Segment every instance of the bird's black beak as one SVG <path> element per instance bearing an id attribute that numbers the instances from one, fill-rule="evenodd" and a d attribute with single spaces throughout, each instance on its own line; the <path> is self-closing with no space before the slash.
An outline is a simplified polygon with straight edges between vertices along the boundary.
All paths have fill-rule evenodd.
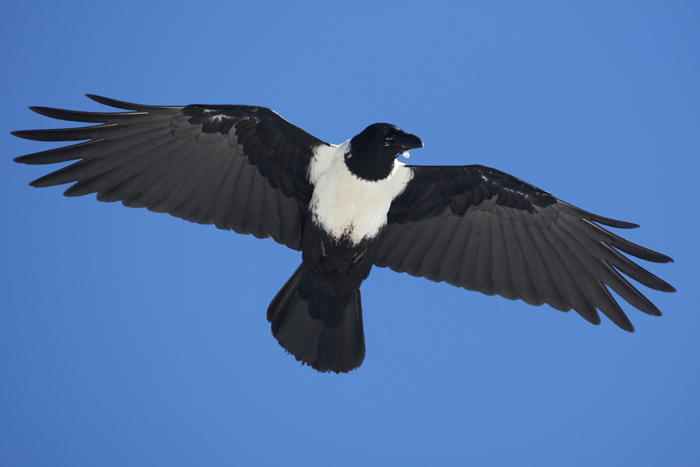
<path id="1" fill-rule="evenodd" d="M 400 134 L 395 134 L 392 139 L 393 139 L 393 145 L 402 147 L 406 151 L 412 149 L 421 148 L 424 146 L 422 140 L 418 137 L 412 134 L 406 133 L 404 132 Z"/>

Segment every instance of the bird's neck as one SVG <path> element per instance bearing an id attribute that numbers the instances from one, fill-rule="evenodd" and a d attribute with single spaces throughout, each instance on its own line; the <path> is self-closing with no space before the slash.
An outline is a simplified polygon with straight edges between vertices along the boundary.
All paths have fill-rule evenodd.
<path id="1" fill-rule="evenodd" d="M 350 144 L 344 155 L 344 161 L 349 171 L 354 175 L 363 180 L 368 181 L 375 182 L 386 179 L 391 173 L 394 167 L 395 159 L 382 157 L 378 154 L 374 154 L 362 149 L 353 149 L 352 144 Z"/>

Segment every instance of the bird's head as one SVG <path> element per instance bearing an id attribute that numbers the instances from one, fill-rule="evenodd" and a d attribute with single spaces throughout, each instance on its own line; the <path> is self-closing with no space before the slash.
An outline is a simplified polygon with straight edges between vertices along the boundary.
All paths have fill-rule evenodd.
<path id="1" fill-rule="evenodd" d="M 349 149 L 345 156 L 346 165 L 355 175 L 366 180 L 377 181 L 388 177 L 394 166 L 394 159 L 410 150 L 423 147 L 423 143 L 420 138 L 412 134 L 405 132 L 394 125 L 383 123 L 377 123 L 369 126 L 359 134 L 351 139 Z"/>

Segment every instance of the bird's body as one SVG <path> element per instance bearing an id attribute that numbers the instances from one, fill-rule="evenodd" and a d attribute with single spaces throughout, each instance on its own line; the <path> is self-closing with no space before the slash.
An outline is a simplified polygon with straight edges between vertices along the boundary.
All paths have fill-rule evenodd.
<path id="1" fill-rule="evenodd" d="M 391 203 L 406 187 L 412 175 L 410 171 L 392 155 L 387 160 L 388 172 L 383 178 L 367 179 L 353 172 L 347 164 L 348 159 L 363 157 L 362 151 L 353 150 L 352 139 L 338 145 L 321 145 L 315 148 L 309 166 L 309 180 L 314 187 L 302 241 L 302 265 L 297 272 L 300 281 L 297 287 L 281 291 L 282 297 L 272 303 L 268 311 L 268 318 L 273 324 L 273 332 L 283 346 L 296 355 L 305 351 L 309 347 L 317 351 L 317 345 L 306 346 L 306 340 L 316 342 L 316 338 L 308 339 L 306 335 L 297 333 L 298 328 L 318 327 L 319 337 L 334 333 L 334 337 L 330 340 L 338 345 L 332 346 L 327 356 L 315 357 L 317 369 L 343 371 L 359 365 L 364 357 L 364 337 L 359 287 L 369 275 L 376 255 L 379 235 L 386 224 Z M 333 367 L 330 361 L 334 359 L 350 364 Z M 413 148 L 423 144 L 416 138 Z M 293 296 L 285 301 L 285 293 Z M 301 300 L 293 301 L 296 293 Z M 294 319 L 289 316 L 301 317 L 305 320 Z M 308 316 L 317 321 L 307 321 Z M 401 145 L 402 150 L 410 149 Z"/>
<path id="2" fill-rule="evenodd" d="M 283 347 L 301 361 L 320 371 L 346 372 L 361 366 L 365 353 L 360 286 L 375 265 L 492 295 L 497 294 L 536 305 L 546 304 L 563 311 L 573 309 L 590 322 L 599 324 L 599 309 L 625 331 L 634 329 L 607 287 L 644 313 L 660 316 L 660 311 L 622 276 L 620 272 L 653 289 L 670 292 L 675 289 L 619 253 L 655 262 L 668 262 L 672 259 L 620 238 L 599 225 L 628 229 L 637 225 L 601 217 L 572 206 L 535 187 L 505 173 L 483 166 L 428 167 L 403 165 L 396 157 L 424 144 L 417 137 L 388 124 L 374 124 L 341 145 L 330 145 L 299 129 L 268 108 L 251 106 L 211 106 L 161 107 L 132 104 L 89 95 L 98 102 L 130 112 L 108 113 L 79 112 L 40 107 L 31 109 L 49 117 L 99 125 L 61 130 L 35 130 L 14 132 L 15 136 L 42 141 L 86 141 L 78 144 L 17 158 L 18 163 L 47 164 L 75 160 L 79 161 L 31 183 L 37 187 L 76 182 L 65 193 L 72 197 L 96 192 L 98 199 L 170 214 L 191 221 L 273 240 L 302 252 L 302 263 L 272 301 L 267 314 L 274 335 Z"/>
<path id="3" fill-rule="evenodd" d="M 336 240 L 346 239 L 355 245 L 367 238 L 375 238 L 386 223 L 391 202 L 403 191 L 411 177 L 411 172 L 396 159 L 389 175 L 383 179 L 375 181 L 366 180 L 356 176 L 348 168 L 345 162 L 345 154 L 349 152 L 350 140 L 338 146 L 328 147 L 321 146 L 317 149 L 311 162 L 309 178 L 315 188 L 309 208 L 314 222 L 328 233 Z"/>

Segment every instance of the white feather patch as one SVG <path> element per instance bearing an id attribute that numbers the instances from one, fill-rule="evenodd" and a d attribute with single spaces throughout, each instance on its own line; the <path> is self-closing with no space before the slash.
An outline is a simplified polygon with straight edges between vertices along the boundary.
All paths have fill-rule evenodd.
<path id="1" fill-rule="evenodd" d="M 375 182 L 360 179 L 349 171 L 344 160 L 344 155 L 349 146 L 349 140 L 338 146 L 320 146 L 315 149 L 315 154 L 309 168 L 309 178 L 314 187 L 310 208 L 313 220 L 337 240 L 347 236 L 354 245 L 360 243 L 363 239 L 375 237 L 387 221 L 387 214 L 392 201 L 401 194 L 413 176 L 412 171 L 396 160 L 393 170 L 386 179 Z"/>

